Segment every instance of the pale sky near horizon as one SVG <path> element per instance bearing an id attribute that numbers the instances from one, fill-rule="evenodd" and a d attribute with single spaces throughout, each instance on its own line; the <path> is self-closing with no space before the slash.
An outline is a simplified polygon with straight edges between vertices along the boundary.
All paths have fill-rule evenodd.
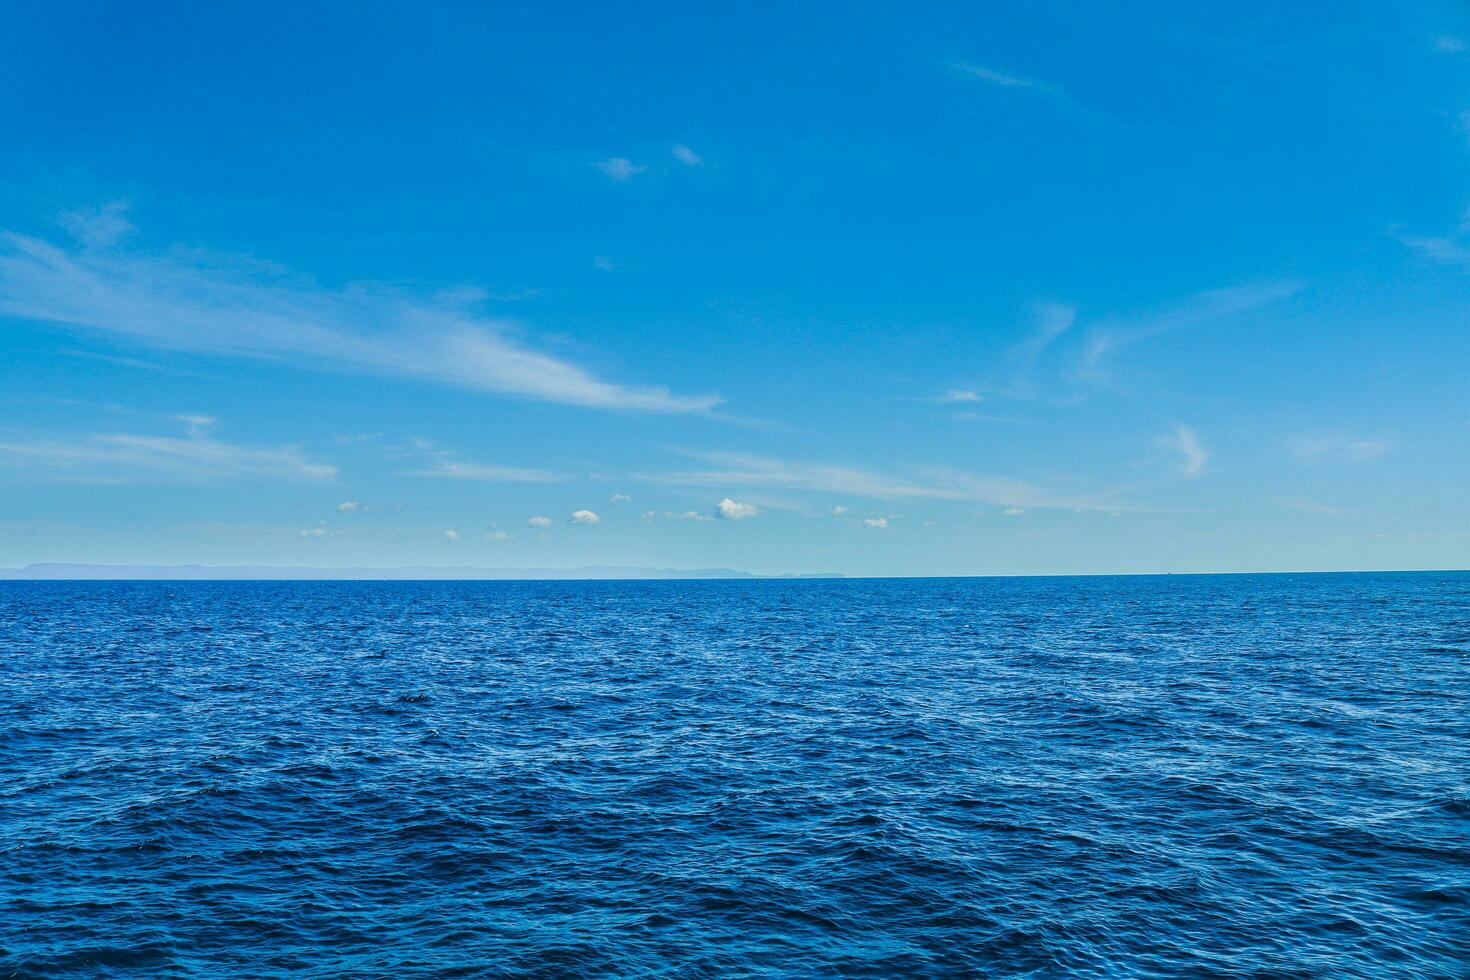
<path id="1" fill-rule="evenodd" d="M 37 562 L 570 567 L 593 564 L 888 575 L 1470 567 L 1470 9 L 1459 3 L 1226 4 L 666 5 L 110 4 L 5 4 L 0 61 L 0 568 Z"/>

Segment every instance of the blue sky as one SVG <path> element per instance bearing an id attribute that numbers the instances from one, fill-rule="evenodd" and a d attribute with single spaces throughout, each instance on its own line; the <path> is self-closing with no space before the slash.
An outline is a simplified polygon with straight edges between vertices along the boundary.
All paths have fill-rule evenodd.
<path id="1" fill-rule="evenodd" d="M 34 562 L 534 566 L 609 564 L 900 575 L 1467 567 L 1470 555 L 1470 9 L 1444 4 L 1148 4 L 697 6 L 350 4 L 7 4 L 0 50 L 0 567 Z"/>

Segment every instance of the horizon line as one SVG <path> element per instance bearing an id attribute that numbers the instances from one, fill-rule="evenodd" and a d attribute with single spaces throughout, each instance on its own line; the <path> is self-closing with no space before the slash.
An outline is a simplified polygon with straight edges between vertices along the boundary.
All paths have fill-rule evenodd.
<path id="1" fill-rule="evenodd" d="M 562 567 L 476 566 L 331 566 L 209 565 L 194 563 L 171 565 L 142 565 L 41 562 L 15 567 L 0 567 L 0 581 L 114 582 L 135 581 L 179 582 L 194 581 L 253 582 L 371 581 L 390 582 L 425 581 L 454 582 L 495 581 L 519 582 L 546 581 L 702 581 L 759 580 L 918 580 L 1027 578 L 1182 577 L 1284 575 L 1360 575 L 1457 574 L 1470 573 L 1467 567 L 1271 569 L 1066 572 L 983 572 L 948 574 L 849 574 L 837 572 L 795 572 L 765 573 L 726 568 L 676 568 L 652 566 L 587 565 Z M 155 573 L 185 572 L 220 573 L 173 576 Z"/>

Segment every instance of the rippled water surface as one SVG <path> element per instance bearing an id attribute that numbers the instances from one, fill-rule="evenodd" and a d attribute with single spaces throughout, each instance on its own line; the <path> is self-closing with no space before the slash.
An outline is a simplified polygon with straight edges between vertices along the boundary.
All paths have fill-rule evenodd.
<path id="1" fill-rule="evenodd" d="M 953 975 L 1456 977 L 1470 976 L 1470 574 L 985 580 L 565 583 L 0 583 L 0 976 Z"/>

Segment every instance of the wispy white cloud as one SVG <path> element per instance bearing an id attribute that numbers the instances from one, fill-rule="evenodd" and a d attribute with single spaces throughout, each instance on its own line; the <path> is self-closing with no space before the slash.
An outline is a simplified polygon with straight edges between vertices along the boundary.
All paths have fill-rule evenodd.
<path id="1" fill-rule="evenodd" d="M 1083 510 L 1116 510 L 1118 505 L 1091 497 L 1052 493 L 1021 480 L 967 473 L 951 469 L 931 467 L 916 472 L 912 478 L 893 476 L 858 467 L 823 463 L 795 462 L 750 454 L 717 452 L 687 452 L 711 468 L 662 474 L 653 478 L 668 483 L 705 486 L 749 486 L 825 492 L 884 499 L 920 498 L 983 502 L 996 505 Z"/>
<path id="2" fill-rule="evenodd" d="M 1034 366 L 1037 360 L 1052 343 L 1072 329 L 1077 319 L 1077 307 L 1072 304 L 1048 300 L 1034 304 L 1032 309 L 1035 325 L 1030 335 L 1014 347 L 1009 353 L 1012 369 L 1025 376 Z"/>
<path id="3" fill-rule="evenodd" d="M 575 525 L 594 525 L 600 523 L 600 517 L 594 512 L 590 510 L 582 509 L 573 512 L 570 516 L 568 522 Z"/>
<path id="4" fill-rule="evenodd" d="M 593 266 L 600 271 L 607 272 L 611 272 L 617 269 L 616 263 L 611 259 L 602 255 L 596 255 L 593 260 Z"/>
<path id="5" fill-rule="evenodd" d="M 671 155 L 681 163 L 691 167 L 702 166 L 704 162 L 702 157 L 687 146 L 682 144 L 676 144 L 671 149 Z"/>
<path id="6" fill-rule="evenodd" d="M 1308 435 L 1294 440 L 1289 447 L 1293 455 L 1303 460 L 1348 461 L 1366 461 L 1377 459 L 1391 448 L 1389 442 L 1383 439 L 1335 435 Z"/>
<path id="7" fill-rule="evenodd" d="M 1470 267 L 1470 242 L 1461 237 L 1443 236 L 1424 236 L 1398 235 L 1396 240 L 1429 258 L 1446 263 Z"/>
<path id="8" fill-rule="evenodd" d="M 709 522 L 714 520 L 714 517 L 692 510 L 677 514 L 670 514 L 666 516 L 676 519 L 698 522 Z"/>
<path id="9" fill-rule="evenodd" d="M 459 531 L 452 529 L 444 531 L 444 534 L 447 539 L 451 541 L 458 541 L 460 537 Z"/>
<path id="10" fill-rule="evenodd" d="M 863 526 L 868 528 L 885 529 L 890 525 L 887 517 L 877 517 L 875 518 L 867 518 L 863 520 Z"/>
<path id="11" fill-rule="evenodd" d="M 1197 433 L 1191 427 L 1181 424 L 1176 426 L 1174 431 L 1159 438 L 1158 442 L 1160 446 L 1178 455 L 1180 470 L 1183 475 L 1190 478 L 1198 476 L 1204 469 L 1211 454 L 1200 442 Z"/>
<path id="12" fill-rule="evenodd" d="M 185 423 L 188 433 L 192 436 L 202 435 L 217 425 L 218 420 L 211 416 L 196 414 L 182 414 L 177 416 L 179 420 Z"/>
<path id="13" fill-rule="evenodd" d="M 362 505 L 358 501 L 352 500 L 348 500 L 338 504 L 336 509 L 340 512 L 355 512 L 361 510 Z"/>
<path id="14" fill-rule="evenodd" d="M 632 499 L 630 495 L 619 493 L 614 493 L 610 498 L 609 502 L 613 504 L 631 502 Z"/>
<path id="15" fill-rule="evenodd" d="M 1453 54 L 1463 53 L 1468 49 L 1465 41 L 1459 37 L 1448 35 L 1441 35 L 1434 38 L 1433 45 L 1434 49 L 1440 53 Z"/>
<path id="16" fill-rule="evenodd" d="M 1470 269 L 1470 212 L 1466 212 L 1452 232 L 1441 235 L 1413 235 L 1394 230 L 1389 234 L 1402 244 L 1433 260 Z M 1462 116 L 1462 123 L 1470 130 L 1470 110 Z"/>
<path id="17" fill-rule="evenodd" d="M 727 497 L 717 503 L 716 513 L 718 517 L 727 520 L 738 520 L 756 517 L 760 514 L 759 508 L 749 503 L 739 502 Z"/>
<path id="18" fill-rule="evenodd" d="M 938 396 L 935 400 L 944 403 L 972 403 L 982 401 L 983 397 L 977 391 L 966 389 L 951 389 Z"/>
<path id="19" fill-rule="evenodd" d="M 1329 517 L 1341 517 L 1352 516 L 1357 513 L 1352 510 L 1332 505 L 1308 501 L 1294 501 L 1281 504 L 1285 509 L 1308 514 Z"/>
<path id="20" fill-rule="evenodd" d="M 1280 302 L 1300 292 L 1304 284 L 1295 280 L 1281 280 L 1205 291 L 1139 316 L 1095 319 L 1084 332 L 1078 325 L 1078 308 L 1073 304 L 1050 300 L 1036 303 L 1032 308 L 1033 328 L 1003 354 L 990 377 L 978 383 L 951 389 L 935 400 L 951 403 L 1004 400 L 1028 400 L 1047 394 L 1047 379 L 1070 400 L 1109 379 L 1109 359 L 1121 349 L 1172 331 L 1203 325 L 1254 311 Z M 977 415 L 966 413 L 956 418 L 979 419 Z M 991 418 L 997 421 L 1014 421 L 1003 416 Z"/>
<path id="21" fill-rule="evenodd" d="M 1182 301 L 1137 318 L 1103 321 L 1090 334 L 1077 371 L 1079 378 L 1090 381 L 1102 380 L 1106 376 L 1105 363 L 1107 357 L 1122 348 L 1169 332 L 1198 326 L 1261 309 L 1281 302 L 1301 292 L 1305 285 L 1297 280 L 1280 280 L 1269 282 L 1210 290 L 1196 294 Z"/>
<path id="22" fill-rule="evenodd" d="M 846 505 L 835 505 L 832 509 L 833 516 L 839 517 L 845 515 L 850 510 Z"/>
<path id="23" fill-rule="evenodd" d="M 1004 415 L 984 413 L 969 411 L 953 412 L 950 417 L 958 421 L 971 422 L 983 422 L 1012 423 L 1028 421 L 1024 418 L 1013 415 Z"/>
<path id="24" fill-rule="evenodd" d="M 531 527 L 543 528 L 548 527 L 553 523 L 550 517 L 538 515 L 528 519 L 527 524 Z"/>
<path id="25" fill-rule="evenodd" d="M 1008 88 L 1032 89 L 1046 90 L 1050 88 L 1031 79 L 970 63 L 958 63 L 954 67 L 961 72 L 996 86 Z"/>
<path id="26" fill-rule="evenodd" d="M 1072 328 L 1077 319 L 1077 308 L 1073 305 L 1050 300 L 1034 304 L 1031 311 L 1034 325 L 1027 335 L 1006 352 L 992 377 L 977 390 L 954 389 L 940 400 L 950 402 L 976 402 L 990 398 L 1025 399 L 1035 395 L 1033 375 L 1047 350 Z"/>
<path id="27" fill-rule="evenodd" d="M 410 476 L 486 482 L 550 482 L 560 479 L 557 475 L 546 470 L 514 467 L 502 465 L 462 461 L 441 456 L 435 459 L 428 468 L 411 471 L 404 474 Z"/>
<path id="28" fill-rule="evenodd" d="M 62 212 L 58 217 L 58 223 L 83 246 L 89 248 L 104 248 L 117 244 L 132 234 L 135 228 L 127 216 L 131 205 L 125 201 L 114 201 L 99 207 L 83 207 Z"/>
<path id="29" fill-rule="evenodd" d="M 328 289 L 264 263 L 180 247 L 156 254 L 120 248 L 63 248 L 34 237 L 0 232 L 0 313 L 100 332 L 159 348 L 271 360 L 298 368 L 358 372 L 424 380 L 522 398 L 604 409 L 656 412 L 706 411 L 721 402 L 714 396 L 678 396 L 661 387 L 634 387 L 601 380 L 582 367 L 526 346 L 513 323 L 476 314 L 472 296 L 445 294 L 420 299 L 388 286 L 368 284 Z"/>
<path id="30" fill-rule="evenodd" d="M 256 447 L 227 442 L 198 435 L 175 437 L 140 434 L 92 434 L 79 439 L 53 440 L 0 440 L 0 467 L 19 467 L 27 477 L 42 479 L 66 478 L 103 482 L 164 482 L 205 483 L 256 480 L 331 480 L 337 475 L 336 466 L 310 461 L 298 447 Z"/>
<path id="31" fill-rule="evenodd" d="M 486 540 L 499 541 L 509 540 L 511 536 L 506 531 L 495 529 L 486 532 L 485 536 Z"/>
<path id="32" fill-rule="evenodd" d="M 594 165 L 612 179 L 621 182 L 630 181 L 634 176 L 647 170 L 646 166 L 638 165 L 626 158 L 618 157 L 613 157 L 598 162 Z"/>

